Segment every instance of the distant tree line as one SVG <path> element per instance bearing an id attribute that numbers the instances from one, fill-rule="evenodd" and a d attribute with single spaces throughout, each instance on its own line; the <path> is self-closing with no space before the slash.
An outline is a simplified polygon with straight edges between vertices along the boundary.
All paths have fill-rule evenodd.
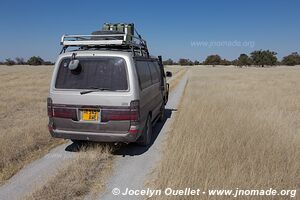
<path id="1" fill-rule="evenodd" d="M 237 59 L 230 61 L 222 58 L 218 55 L 210 55 L 202 62 L 197 60 L 193 61 L 189 59 L 183 58 L 179 59 L 177 63 L 171 59 L 163 61 L 163 65 L 180 65 L 184 66 L 199 65 L 213 65 L 211 66 L 220 65 L 233 65 L 242 67 L 243 66 L 259 66 L 261 67 L 279 65 L 287 65 L 289 66 L 300 65 L 300 55 L 296 52 L 291 53 L 291 54 L 286 56 L 280 61 L 276 58 L 277 53 L 269 50 L 257 50 L 250 53 L 250 55 L 245 54 L 241 54 Z M 18 57 L 14 59 L 7 58 L 4 62 L 0 62 L 1 65 L 9 65 L 7 66 L 16 65 L 55 65 L 50 61 L 44 61 L 40 56 L 34 56 L 26 60 L 23 58 Z"/>
<path id="2" fill-rule="evenodd" d="M 202 62 L 197 61 L 199 60 L 192 61 L 189 59 L 182 58 L 177 62 L 176 62 L 171 59 L 170 59 L 163 61 L 164 65 L 180 65 L 184 66 L 199 65 L 213 65 L 211 66 L 220 65 L 233 65 L 242 67 L 243 66 L 259 66 L 261 67 L 279 65 L 287 65 L 289 66 L 300 65 L 300 55 L 296 52 L 291 53 L 291 54 L 286 56 L 280 61 L 278 61 L 277 56 L 276 58 L 277 53 L 269 50 L 258 50 L 251 52 L 250 55 L 244 54 L 240 54 L 240 56 L 236 59 L 231 61 L 224 59 L 223 59 L 218 55 L 210 55 Z"/>
<path id="3" fill-rule="evenodd" d="M 14 58 L 16 59 L 7 58 L 4 62 L 0 62 L 0 64 L 5 65 L 11 66 L 14 65 L 35 65 L 33 66 L 42 65 L 54 65 L 54 63 L 50 61 L 44 61 L 41 57 L 37 56 L 33 56 L 27 60 L 24 60 L 26 59 L 19 57 Z"/>

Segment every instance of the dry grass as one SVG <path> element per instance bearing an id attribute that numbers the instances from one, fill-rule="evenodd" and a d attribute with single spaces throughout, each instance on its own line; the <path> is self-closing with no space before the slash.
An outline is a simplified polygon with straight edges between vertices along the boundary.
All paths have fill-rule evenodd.
<path id="1" fill-rule="evenodd" d="M 190 70 L 190 78 L 172 131 L 167 138 L 162 162 L 156 169 L 154 174 L 156 178 L 151 185 L 155 188 L 162 189 L 169 187 L 175 188 L 226 189 L 267 189 L 271 188 L 280 189 L 300 189 L 300 169 L 299 165 L 300 149 L 300 68 L 290 67 L 281 68 L 259 69 L 252 68 L 246 69 L 224 68 L 220 67 L 216 68 L 197 67 Z M 177 199 L 215 199 L 204 195 L 202 196 L 182 196 Z M 249 198 L 247 199 L 277 199 L 271 196 Z M 167 199 L 167 196 L 157 196 L 156 199 Z M 216 199 L 225 199 L 224 195 Z M 278 199 L 285 199 L 279 195 Z"/>
<path id="2" fill-rule="evenodd" d="M 62 142 L 62 140 L 56 140 L 51 138 L 47 128 L 47 120 L 46 101 L 50 79 L 52 74 L 52 67 L 48 66 L 33 67 L 29 66 L 13 66 L 9 67 L 5 66 L 0 66 L 0 102 L 0 147 L 0 185 L 6 180 L 8 179 L 26 164 L 35 159 L 45 154 L 52 147 Z"/>
<path id="3" fill-rule="evenodd" d="M 170 85 L 169 87 L 171 88 L 168 90 L 172 91 L 180 81 L 183 75 L 187 72 L 187 68 L 182 68 L 176 72 L 174 76 L 173 74 L 171 81 L 168 81 Z"/>
<path id="4" fill-rule="evenodd" d="M 172 72 L 172 77 L 167 77 L 167 81 L 170 85 L 170 90 L 171 92 L 178 83 L 181 79 L 181 78 L 185 73 L 189 67 L 185 66 L 173 65 L 166 65 L 165 67 L 164 65 L 165 71 L 165 72 L 169 71 Z"/>
<path id="5" fill-rule="evenodd" d="M 96 198 L 99 193 L 105 189 L 105 182 L 112 169 L 112 154 L 110 153 L 112 150 L 111 146 L 97 144 L 93 144 L 82 148 L 80 153 L 78 153 L 76 159 L 71 161 L 70 163 L 66 163 L 64 167 L 59 171 L 57 175 L 52 178 L 49 182 L 40 189 L 39 189 L 29 196 L 27 199 L 42 200 L 47 199 L 58 200 L 65 199 L 63 200 L 84 199 L 88 194 L 92 198 Z"/>

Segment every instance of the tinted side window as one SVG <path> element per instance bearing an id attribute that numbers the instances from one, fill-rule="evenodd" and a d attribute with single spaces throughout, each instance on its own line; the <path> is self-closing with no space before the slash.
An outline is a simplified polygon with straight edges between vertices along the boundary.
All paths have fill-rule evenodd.
<path id="1" fill-rule="evenodd" d="M 158 76 L 160 76 L 159 71 L 156 66 L 154 62 L 149 62 L 149 66 L 152 80 L 153 85 L 154 83 L 158 83 L 160 81 L 160 77 Z"/>
<path id="2" fill-rule="evenodd" d="M 161 84 L 163 87 L 164 83 L 165 75 L 163 66 L 161 66 L 156 60 L 154 63 L 156 67 L 159 72 L 159 77 L 161 81 Z"/>
<path id="3" fill-rule="evenodd" d="M 148 64 L 146 61 L 136 61 L 136 69 L 139 77 L 140 85 L 142 89 L 146 88 L 150 86 L 152 82 L 151 80 L 151 76 Z"/>

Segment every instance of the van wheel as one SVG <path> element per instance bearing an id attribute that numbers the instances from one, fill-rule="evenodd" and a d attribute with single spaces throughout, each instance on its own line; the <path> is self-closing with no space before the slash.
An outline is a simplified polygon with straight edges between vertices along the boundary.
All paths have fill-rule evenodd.
<path id="1" fill-rule="evenodd" d="M 142 134 L 138 140 L 137 143 L 138 144 L 142 146 L 149 146 L 151 142 L 152 134 L 152 122 L 150 114 L 147 119 L 147 121 Z"/>
<path id="2" fill-rule="evenodd" d="M 160 114 L 159 119 L 160 122 L 163 122 L 165 118 L 165 106 L 163 103 Z"/>

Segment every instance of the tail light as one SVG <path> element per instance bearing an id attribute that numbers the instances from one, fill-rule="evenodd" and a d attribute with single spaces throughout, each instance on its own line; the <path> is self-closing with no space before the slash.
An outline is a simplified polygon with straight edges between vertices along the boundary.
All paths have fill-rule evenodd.
<path id="1" fill-rule="evenodd" d="M 51 98 L 47 98 L 47 103 L 48 117 L 52 117 L 65 118 L 69 118 L 75 120 L 77 120 L 77 114 L 76 109 L 72 108 L 67 108 L 53 107 L 53 103 Z"/>
<path id="2" fill-rule="evenodd" d="M 130 110 L 126 110 L 128 109 L 124 110 L 102 110 L 102 120 L 103 122 L 112 121 L 118 121 L 127 120 L 131 120 L 135 118 L 135 116 L 131 115 L 131 114 Z"/>
<path id="3" fill-rule="evenodd" d="M 54 122 L 49 122 L 48 127 L 49 132 L 52 133 L 55 128 L 54 124 L 52 123 Z"/>
<path id="4" fill-rule="evenodd" d="M 57 107 L 53 109 L 53 117 L 64 118 L 72 119 L 73 120 L 77 120 L 77 113 L 76 109 L 72 108 L 61 108 Z"/>
<path id="5" fill-rule="evenodd" d="M 138 126 L 132 126 L 131 124 L 129 131 L 130 134 L 137 134 L 139 130 Z"/>
<path id="6" fill-rule="evenodd" d="M 139 128 L 140 112 L 140 104 L 139 100 L 134 100 L 136 101 L 131 101 L 130 105 L 130 109 L 132 116 L 134 116 L 130 122 L 130 124 L 129 133 L 135 135 L 139 132 Z"/>
<path id="7" fill-rule="evenodd" d="M 137 124 L 135 123 L 139 122 L 140 118 L 140 112 L 139 114 L 140 110 L 139 112 L 140 108 L 140 105 L 139 100 L 134 100 L 136 101 L 131 101 L 130 106 L 131 118 L 131 124 Z"/>
<path id="8" fill-rule="evenodd" d="M 52 100 L 49 96 L 47 99 L 47 105 L 48 117 L 53 117 L 53 107 Z"/>
<path id="9" fill-rule="evenodd" d="M 130 106 L 129 108 L 115 109 L 105 109 L 101 111 L 101 118 L 103 122 L 112 121 L 121 121 L 126 120 L 132 122 L 130 123 L 138 122 L 139 120 L 139 101 L 131 101 Z"/>

